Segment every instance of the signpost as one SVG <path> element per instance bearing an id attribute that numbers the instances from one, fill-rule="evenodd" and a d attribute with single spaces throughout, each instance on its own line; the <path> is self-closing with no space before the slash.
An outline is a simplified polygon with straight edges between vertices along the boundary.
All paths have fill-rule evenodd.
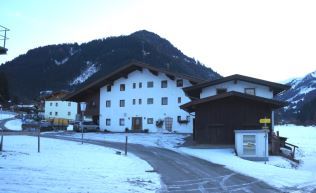
<path id="1" fill-rule="evenodd" d="M 271 123 L 271 119 L 269 118 L 265 118 L 267 117 L 260 119 L 259 122 L 260 124 L 264 124 L 262 127 L 262 129 L 266 130 L 267 132 L 265 132 L 265 157 L 267 153 L 267 146 L 266 148 L 267 140 L 268 136 L 267 135 L 268 130 L 269 132 L 269 128 L 267 124 L 270 124 Z M 266 165 L 266 160 L 265 163 Z"/>

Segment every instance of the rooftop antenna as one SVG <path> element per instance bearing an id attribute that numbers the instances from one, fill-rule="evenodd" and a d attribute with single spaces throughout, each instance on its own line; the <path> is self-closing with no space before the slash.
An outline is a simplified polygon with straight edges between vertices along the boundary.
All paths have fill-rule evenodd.
<path id="1" fill-rule="evenodd" d="M 10 38 L 7 38 L 7 31 L 9 31 L 9 29 L 1 25 L 0 26 L 0 40 L 3 41 L 3 46 L 0 45 L 0 55 L 5 54 L 6 54 L 8 49 L 6 47 L 6 40 Z"/>

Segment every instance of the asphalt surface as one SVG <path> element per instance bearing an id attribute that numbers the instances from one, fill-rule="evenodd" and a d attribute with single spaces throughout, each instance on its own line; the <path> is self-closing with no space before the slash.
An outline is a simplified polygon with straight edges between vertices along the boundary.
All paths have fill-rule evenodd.
<path id="1" fill-rule="evenodd" d="M 6 119 L 0 120 L 0 129 L 6 131 L 12 131 L 10 130 L 5 127 L 5 124 L 7 121 L 14 120 L 17 118 L 10 118 Z"/>
<path id="2" fill-rule="evenodd" d="M 222 166 L 194 157 L 185 154 L 181 154 L 170 150 L 161 148 L 144 146 L 136 144 L 128 144 L 128 151 L 147 161 L 152 166 L 154 170 L 149 172 L 156 172 L 161 175 L 162 185 L 160 192 L 185 193 L 198 193 L 219 192 L 224 193 L 228 192 L 241 193 L 243 192 L 248 193 L 266 193 L 283 192 L 274 188 L 259 180 L 246 176 L 237 173 L 225 168 Z M 84 143 L 88 143 L 98 145 L 109 147 L 121 150 L 124 154 L 124 143 L 109 142 L 94 140 L 84 140 Z M 51 134 L 44 134 L 43 137 L 67 140 L 72 141 L 81 141 L 80 139 L 76 139 L 60 136 L 55 136 Z"/>

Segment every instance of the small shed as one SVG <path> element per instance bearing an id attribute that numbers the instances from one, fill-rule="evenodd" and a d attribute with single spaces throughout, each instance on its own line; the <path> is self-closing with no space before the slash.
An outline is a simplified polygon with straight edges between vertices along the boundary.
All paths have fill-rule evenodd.
<path id="1" fill-rule="evenodd" d="M 263 129 L 259 129 L 257 130 L 235 130 L 235 145 L 236 151 L 238 156 L 245 159 L 255 161 L 268 161 L 269 152 L 268 147 L 268 132 L 270 131 Z"/>

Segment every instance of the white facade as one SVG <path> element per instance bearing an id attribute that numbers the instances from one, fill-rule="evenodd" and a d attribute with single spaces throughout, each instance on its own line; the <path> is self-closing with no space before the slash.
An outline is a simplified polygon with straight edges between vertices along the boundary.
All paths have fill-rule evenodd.
<path id="1" fill-rule="evenodd" d="M 227 92 L 234 91 L 238 92 L 245 93 L 245 89 L 251 88 L 250 89 L 254 88 L 255 90 L 255 96 L 263 97 L 265 98 L 272 99 L 273 97 L 273 91 L 267 86 L 256 84 L 238 80 L 236 83 L 234 81 L 230 81 L 222 83 L 215 85 L 210 86 L 203 88 L 201 94 L 200 93 L 200 98 L 203 98 L 216 95 L 217 93 L 217 89 L 227 89 Z"/>
<path id="2" fill-rule="evenodd" d="M 265 130 L 235 130 L 235 145 L 236 151 L 239 157 L 241 157 L 245 159 L 257 161 L 267 161 L 268 159 L 269 154 L 268 145 L 268 132 Z"/>
<path id="3" fill-rule="evenodd" d="M 192 133 L 193 125 L 193 117 L 183 110 L 180 109 L 179 106 L 190 101 L 181 88 L 191 86 L 191 83 L 187 80 L 183 79 L 183 85 L 177 88 L 177 80 L 181 79 L 176 77 L 174 81 L 172 80 L 164 74 L 159 72 L 157 76 L 153 74 L 147 69 L 144 67 L 142 71 L 134 71 L 129 73 L 127 77 L 123 77 L 114 81 L 111 87 L 111 91 L 107 91 L 109 85 L 106 85 L 100 88 L 100 117 L 99 122 L 101 130 L 106 130 L 118 132 L 123 132 L 127 128 L 131 130 L 133 129 L 132 122 L 135 121 L 135 117 L 141 117 L 142 129 L 148 129 L 149 132 L 158 132 L 163 130 L 156 126 L 156 121 L 160 119 L 164 121 L 162 129 L 166 129 L 166 118 L 168 117 L 172 118 L 172 122 L 170 131 L 174 131 L 182 133 Z M 178 121 L 178 116 L 180 116 L 181 120 L 188 120 L 188 122 L 180 124 Z M 162 81 L 167 81 L 167 88 L 162 88 Z M 120 101 L 124 99 L 124 106 L 120 108 Z M 125 91 L 120 90 L 121 85 L 125 85 Z M 167 100 L 167 104 L 162 106 L 162 100 Z M 148 82 L 152 82 L 152 87 L 148 88 Z M 162 99 L 163 97 L 167 97 L 167 99 Z"/>
<path id="4" fill-rule="evenodd" d="M 77 110 L 78 106 L 76 102 L 64 101 L 45 101 L 45 119 L 60 118 L 71 120 L 75 120 L 76 118 Z"/>

